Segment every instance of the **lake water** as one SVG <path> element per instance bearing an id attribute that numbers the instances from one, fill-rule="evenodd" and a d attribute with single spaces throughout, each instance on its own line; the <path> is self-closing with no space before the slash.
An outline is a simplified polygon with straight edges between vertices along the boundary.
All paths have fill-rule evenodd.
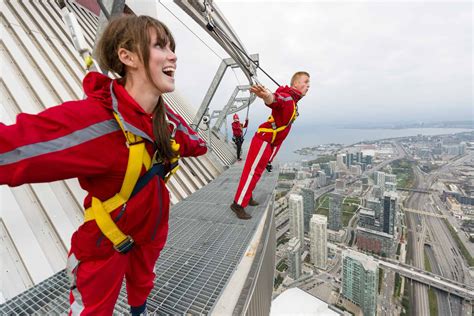
<path id="1" fill-rule="evenodd" d="M 353 144 L 362 141 L 366 141 L 389 138 L 422 135 L 434 135 L 451 134 L 469 131 L 474 131 L 473 129 L 447 128 L 421 128 L 399 129 L 340 129 L 332 127 L 316 127 L 311 130 L 306 129 L 302 131 L 296 124 L 292 129 L 290 134 L 283 144 L 276 158 L 279 162 L 291 162 L 303 159 L 309 159 L 313 157 L 309 156 L 303 156 L 293 153 L 293 151 L 304 147 L 310 147 L 322 144 L 333 143 L 337 143 L 347 145 Z M 251 137 L 247 136 L 245 142 L 248 147 Z"/>

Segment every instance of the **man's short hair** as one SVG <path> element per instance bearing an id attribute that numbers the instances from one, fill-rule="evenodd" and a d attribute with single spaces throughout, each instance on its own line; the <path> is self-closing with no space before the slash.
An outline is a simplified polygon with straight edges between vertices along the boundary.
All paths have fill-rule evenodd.
<path id="1" fill-rule="evenodd" d="M 304 75 L 308 77 L 310 77 L 309 73 L 305 71 L 300 71 L 296 72 L 292 77 L 291 80 L 291 86 L 293 86 L 296 80 L 300 79 L 298 78 Z"/>

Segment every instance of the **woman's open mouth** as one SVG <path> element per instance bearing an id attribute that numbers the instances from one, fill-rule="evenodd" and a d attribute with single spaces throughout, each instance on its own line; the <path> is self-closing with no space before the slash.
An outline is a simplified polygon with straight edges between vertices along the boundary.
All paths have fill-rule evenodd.
<path id="1" fill-rule="evenodd" d="M 174 78 L 175 68 L 173 67 L 166 67 L 163 69 L 163 73 L 167 75 L 169 77 Z"/>

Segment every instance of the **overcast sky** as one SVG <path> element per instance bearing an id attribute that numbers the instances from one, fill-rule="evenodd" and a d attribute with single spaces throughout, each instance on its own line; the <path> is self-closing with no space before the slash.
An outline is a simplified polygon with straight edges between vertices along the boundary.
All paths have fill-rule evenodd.
<path id="1" fill-rule="evenodd" d="M 287 84 L 292 74 L 298 70 L 307 70 L 311 75 L 311 87 L 309 93 L 300 103 L 299 126 L 311 126 L 314 122 L 335 123 L 457 120 L 465 120 L 474 117 L 473 94 L 473 66 L 472 62 L 473 46 L 473 4 L 469 1 L 422 1 L 252 1 L 215 1 L 238 35 L 248 52 L 260 54 L 260 65 L 281 84 Z M 168 25 L 176 38 L 178 59 L 177 88 L 192 105 L 198 108 L 217 70 L 222 58 L 229 57 L 199 26 L 171 1 L 140 1 L 132 1 L 131 6 L 140 14 L 148 14 L 157 17 Z M 229 70 L 212 104 L 212 109 L 222 108 L 238 83 L 246 83 L 238 69 L 235 74 Z M 257 100 L 251 107 L 251 116 L 255 124 L 264 119 L 270 112 Z M 217 56 L 165 9 L 162 2 L 216 52 Z M 260 72 L 259 77 L 272 91 L 277 87 Z"/>

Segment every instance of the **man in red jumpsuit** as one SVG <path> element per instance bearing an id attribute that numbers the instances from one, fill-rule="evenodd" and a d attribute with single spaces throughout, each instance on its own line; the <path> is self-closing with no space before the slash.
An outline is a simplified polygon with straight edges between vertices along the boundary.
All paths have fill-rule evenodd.
<path id="1" fill-rule="evenodd" d="M 250 219 L 251 215 L 244 210 L 247 205 L 253 206 L 258 204 L 252 197 L 252 192 L 266 167 L 271 171 L 271 162 L 279 150 L 282 143 L 289 133 L 291 128 L 291 125 L 298 115 L 297 108 L 297 103 L 307 92 L 310 86 L 310 75 L 306 72 L 296 72 L 291 79 L 291 87 L 285 86 L 281 86 L 273 94 L 267 89 L 261 85 L 256 85 L 252 86 L 251 91 L 264 100 L 266 106 L 270 107 L 272 112 L 268 121 L 261 124 L 258 130 L 252 139 L 243 170 L 234 200 L 230 207 L 239 219 Z"/>
<path id="2" fill-rule="evenodd" d="M 243 160 L 241 158 L 241 153 L 242 145 L 244 140 L 243 135 L 243 128 L 246 128 L 248 125 L 248 119 L 246 119 L 244 124 L 240 124 L 239 116 L 236 114 L 234 114 L 233 117 L 232 129 L 233 135 L 233 140 L 237 147 L 237 160 L 239 161 Z"/>

